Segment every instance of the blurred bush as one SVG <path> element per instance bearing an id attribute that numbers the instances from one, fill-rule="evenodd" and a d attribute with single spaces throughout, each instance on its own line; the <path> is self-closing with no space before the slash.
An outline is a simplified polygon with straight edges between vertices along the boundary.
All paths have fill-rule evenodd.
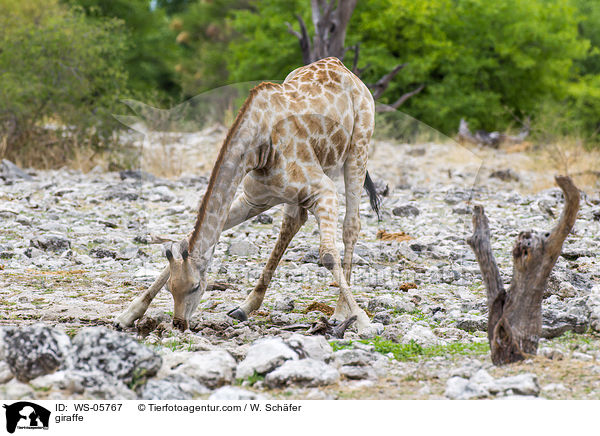
<path id="1" fill-rule="evenodd" d="M 126 43 L 121 22 L 113 19 L 89 21 L 81 10 L 70 8 L 54 0 L 3 0 L 0 4 L 0 153 L 27 165 L 42 166 L 67 160 L 74 148 L 85 147 L 98 148 L 107 145 L 116 123 L 110 115 L 121 96 L 127 96 L 127 76 L 123 62 Z"/>

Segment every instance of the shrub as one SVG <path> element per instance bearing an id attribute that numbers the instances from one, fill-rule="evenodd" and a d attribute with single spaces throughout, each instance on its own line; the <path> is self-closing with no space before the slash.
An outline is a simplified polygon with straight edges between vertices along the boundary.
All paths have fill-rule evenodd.
<path id="1" fill-rule="evenodd" d="M 3 0 L 0 4 L 0 120 L 0 154 L 29 165 L 51 164 L 49 155 L 54 153 L 60 162 L 77 147 L 86 144 L 97 148 L 105 145 L 116 123 L 110 115 L 119 98 L 126 96 L 125 86 L 127 78 L 122 61 L 125 43 L 122 33 L 122 23 L 116 20 L 88 21 L 82 10 L 70 8 L 54 0 Z M 52 153 L 46 152 L 52 146 Z"/>

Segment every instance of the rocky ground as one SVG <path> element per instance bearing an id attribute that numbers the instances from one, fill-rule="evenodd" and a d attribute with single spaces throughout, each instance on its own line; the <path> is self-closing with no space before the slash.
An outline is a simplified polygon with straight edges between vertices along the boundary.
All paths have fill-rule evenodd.
<path id="1" fill-rule="evenodd" d="M 128 398 L 165 399 L 214 398 L 359 399 L 600 398 L 600 198 L 598 185 L 585 187 L 578 220 L 555 267 L 543 305 L 543 335 L 538 356 L 519 364 L 498 368 L 491 364 L 485 331 L 487 315 L 485 292 L 475 258 L 465 241 L 471 231 L 470 216 L 472 203 L 482 203 L 490 220 L 493 246 L 505 282 L 511 277 L 511 247 L 520 229 L 550 229 L 562 208 L 561 190 L 551 186 L 551 171 L 542 172 L 526 164 L 527 155 L 477 149 L 470 151 L 452 143 L 411 145 L 377 141 L 368 167 L 383 196 L 383 219 L 379 223 L 364 197 L 361 210 L 363 226 L 355 254 L 352 289 L 360 306 L 386 327 L 381 337 L 363 341 L 350 329 L 342 340 L 303 335 L 310 326 L 332 310 L 338 293 L 328 272 L 318 264 L 318 232 L 312 217 L 292 242 L 269 289 L 263 307 L 243 324 L 226 316 L 226 312 L 240 302 L 252 288 L 277 237 L 282 213 L 278 207 L 221 235 L 209 277 L 222 285 L 206 292 L 188 333 L 175 332 L 170 325 L 172 306 L 170 294 L 163 290 L 134 330 L 116 333 L 110 323 L 152 281 L 166 264 L 159 241 L 181 239 L 192 227 L 196 205 L 207 184 L 207 173 L 161 178 L 139 171 L 107 172 L 99 167 L 86 174 L 68 169 L 24 172 L 4 161 L 0 170 L 0 318 L 0 398 Z"/>

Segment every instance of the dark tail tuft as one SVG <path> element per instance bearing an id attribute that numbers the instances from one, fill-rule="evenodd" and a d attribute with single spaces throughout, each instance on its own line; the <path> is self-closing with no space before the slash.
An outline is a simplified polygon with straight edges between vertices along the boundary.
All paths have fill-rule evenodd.
<path id="1" fill-rule="evenodd" d="M 379 221 L 381 221 L 380 206 L 381 201 L 376 191 L 375 186 L 367 170 L 364 183 L 364 187 L 367 192 L 369 196 L 370 205 L 377 215 Z"/>

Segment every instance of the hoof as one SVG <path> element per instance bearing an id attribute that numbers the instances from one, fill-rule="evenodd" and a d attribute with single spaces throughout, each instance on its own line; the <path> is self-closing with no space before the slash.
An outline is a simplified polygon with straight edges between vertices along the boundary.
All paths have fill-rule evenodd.
<path id="1" fill-rule="evenodd" d="M 115 329 L 119 331 L 122 331 L 128 328 L 133 327 L 134 323 L 134 321 L 130 322 L 129 323 L 127 317 L 122 314 L 114 320 L 112 324 Z"/>
<path id="2" fill-rule="evenodd" d="M 247 320 L 248 318 L 244 311 L 242 310 L 238 307 L 236 307 L 228 312 L 227 315 L 242 322 Z"/>

